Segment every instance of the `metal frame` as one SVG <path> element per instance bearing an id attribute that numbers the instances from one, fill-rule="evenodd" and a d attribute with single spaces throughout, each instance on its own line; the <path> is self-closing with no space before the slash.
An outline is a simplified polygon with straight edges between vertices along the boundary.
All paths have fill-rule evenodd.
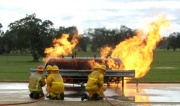
<path id="1" fill-rule="evenodd" d="M 88 76 L 92 71 L 93 70 L 81 70 L 65 69 L 60 69 L 59 71 L 63 78 L 63 79 L 67 79 L 74 80 L 75 83 L 81 84 L 82 87 L 83 85 L 83 84 L 87 82 Z M 135 70 L 107 70 L 104 76 L 104 79 L 107 84 L 109 84 L 109 82 L 116 82 L 117 84 L 121 81 L 119 80 L 122 80 L 122 87 L 124 87 L 124 77 L 129 77 L 134 78 L 135 76 Z M 36 71 L 36 69 L 34 68 L 30 68 L 29 72 L 30 74 Z M 44 75 L 46 76 L 47 75 L 46 71 L 44 71 Z M 116 79 L 113 79 L 114 78 Z"/>

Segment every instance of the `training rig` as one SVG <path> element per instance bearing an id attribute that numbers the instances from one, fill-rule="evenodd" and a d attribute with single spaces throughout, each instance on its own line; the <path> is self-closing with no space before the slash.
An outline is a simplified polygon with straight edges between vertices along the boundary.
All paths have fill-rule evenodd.
<path id="1" fill-rule="evenodd" d="M 47 61 L 44 66 L 46 68 L 47 65 L 56 65 L 59 67 L 59 71 L 63 78 L 64 82 L 64 83 L 68 83 L 79 84 L 82 86 L 87 82 L 88 76 L 92 71 L 93 66 L 91 65 L 97 63 L 100 64 L 105 64 L 107 67 L 106 74 L 105 72 L 104 78 L 104 82 L 108 84 L 106 85 L 110 85 L 110 83 L 115 83 L 118 85 L 120 82 L 121 80 L 122 86 L 123 88 L 124 86 L 124 80 L 128 79 L 134 79 L 135 75 L 135 70 L 121 70 L 113 68 L 107 64 L 110 60 L 114 60 L 110 62 L 114 62 L 112 63 L 116 65 L 116 68 L 123 67 L 123 62 L 118 58 L 107 58 L 101 59 L 103 58 L 96 58 L 95 56 L 93 57 L 65 57 L 61 58 L 53 57 L 47 60 Z M 30 68 L 29 73 L 31 74 L 36 71 L 36 68 Z M 44 72 L 45 77 L 47 74 L 46 69 Z M 91 64 L 90 63 L 91 61 Z M 126 76 L 126 79 L 125 78 Z"/>

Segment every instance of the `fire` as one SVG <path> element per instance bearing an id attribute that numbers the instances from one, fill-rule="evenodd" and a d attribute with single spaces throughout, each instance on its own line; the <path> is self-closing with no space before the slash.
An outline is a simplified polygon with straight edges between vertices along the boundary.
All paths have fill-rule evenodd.
<path id="1" fill-rule="evenodd" d="M 88 61 L 88 62 L 91 67 L 92 70 L 94 66 L 99 65 L 101 64 L 97 62 L 93 59 L 91 60 Z"/>
<path id="2" fill-rule="evenodd" d="M 108 56 L 112 49 L 112 47 L 106 46 L 103 48 L 101 48 L 101 58 L 106 58 L 104 57 Z"/>
<path id="3" fill-rule="evenodd" d="M 135 74 L 136 74 L 135 77 L 138 78 L 143 77 L 150 69 L 151 62 L 153 61 L 153 51 L 156 47 L 156 45 L 161 39 L 160 33 L 162 26 L 167 26 L 169 22 L 168 21 L 164 16 L 161 16 L 154 20 L 149 24 L 145 27 L 144 28 L 146 29 L 139 30 L 137 31 L 137 35 L 125 40 L 126 41 L 121 42 L 113 49 L 110 47 L 105 47 L 101 49 L 101 58 L 108 59 L 108 62 L 107 62 L 110 69 L 117 69 L 130 70 L 132 69 L 136 71 Z M 68 41 L 69 34 L 64 34 L 59 39 L 55 39 L 53 40 L 54 46 L 49 48 L 47 48 L 45 50 L 46 56 L 47 57 L 42 60 L 45 61 L 51 57 L 60 57 L 67 56 L 70 54 L 72 54 L 72 50 L 73 50 L 78 42 L 78 36 L 76 33 L 75 35 L 71 41 Z M 119 67 L 113 60 L 109 58 L 105 58 L 106 56 L 114 58 L 118 58 L 123 62 L 123 66 L 121 67 L 122 66 Z M 90 61 L 90 65 L 98 64 L 94 62 L 94 61 Z M 109 53 L 112 52 L 112 53 L 110 56 Z"/>
<path id="4" fill-rule="evenodd" d="M 66 56 L 73 53 L 72 52 L 72 51 L 78 42 L 78 40 L 79 36 L 76 34 L 75 34 L 70 42 L 68 40 L 69 36 L 68 34 L 64 34 L 60 37 L 62 38 L 56 39 L 56 37 L 53 41 L 54 45 L 54 47 L 46 48 L 44 53 L 45 53 L 47 54 L 45 58 L 44 57 L 43 61 L 47 61 L 50 57 L 61 57 Z"/>
<path id="5" fill-rule="evenodd" d="M 168 25 L 168 21 L 164 16 L 160 16 L 157 20 L 149 24 L 148 25 L 146 29 L 142 30 L 138 30 L 138 31 L 137 35 L 118 44 L 114 50 L 112 52 L 111 57 L 115 57 L 120 58 L 123 62 L 125 70 L 134 69 L 136 74 L 135 77 L 138 78 L 143 77 L 150 69 L 150 65 L 153 60 L 153 51 L 156 47 L 156 45 L 161 39 L 160 33 L 160 29 L 164 26 Z"/>

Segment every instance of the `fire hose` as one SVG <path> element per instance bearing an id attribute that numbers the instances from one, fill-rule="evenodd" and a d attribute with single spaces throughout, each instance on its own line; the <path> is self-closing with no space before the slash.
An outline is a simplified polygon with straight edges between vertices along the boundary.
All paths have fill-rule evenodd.
<path id="1" fill-rule="evenodd" d="M 15 105 L 28 104 L 35 103 L 40 101 L 44 99 L 49 93 L 47 92 L 44 96 L 39 99 L 33 101 L 27 102 L 22 102 L 14 103 L 0 104 L 0 106 L 4 106 Z M 108 103 L 113 106 L 117 106 L 116 105 L 109 101 L 103 92 L 103 96 Z"/>
<path id="2" fill-rule="evenodd" d="M 44 96 L 39 99 L 28 102 L 24 102 L 14 103 L 4 104 L 0 104 L 0 106 L 4 106 L 13 105 L 18 105 L 25 104 L 29 104 L 33 103 L 38 102 L 44 99 L 49 93 L 46 93 Z"/>
<path id="3" fill-rule="evenodd" d="M 114 104 L 108 100 L 104 93 L 102 89 L 101 89 L 103 96 L 108 103 L 113 106 L 116 106 L 118 104 Z"/>
<path id="4" fill-rule="evenodd" d="M 104 92 L 103 95 L 105 99 L 110 105 L 115 106 L 116 106 L 116 105 L 109 101 L 105 95 L 104 96 Z"/>

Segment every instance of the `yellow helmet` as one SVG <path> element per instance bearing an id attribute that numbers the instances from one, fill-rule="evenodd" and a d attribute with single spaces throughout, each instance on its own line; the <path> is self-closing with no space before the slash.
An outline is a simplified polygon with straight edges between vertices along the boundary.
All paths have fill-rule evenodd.
<path id="1" fill-rule="evenodd" d="M 52 70 L 57 71 L 60 69 L 55 65 L 52 67 Z"/>
<path id="2" fill-rule="evenodd" d="M 51 65 L 47 65 L 46 70 L 47 71 L 52 70 L 52 66 Z"/>
<path id="3" fill-rule="evenodd" d="M 93 69 L 96 69 L 100 68 L 100 65 L 96 64 Z"/>
<path id="4" fill-rule="evenodd" d="M 105 69 L 107 69 L 105 65 L 101 65 L 100 68 L 101 69 L 105 71 L 107 70 Z"/>

